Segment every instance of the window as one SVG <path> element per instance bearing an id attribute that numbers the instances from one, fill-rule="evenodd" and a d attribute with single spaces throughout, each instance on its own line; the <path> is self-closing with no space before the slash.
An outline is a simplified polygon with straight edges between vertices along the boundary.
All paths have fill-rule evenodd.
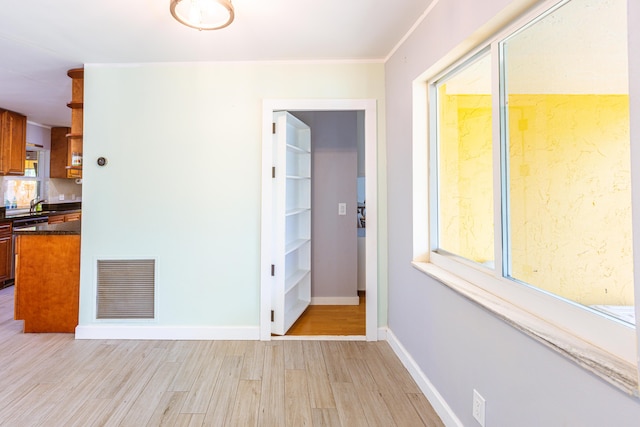
<path id="1" fill-rule="evenodd" d="M 522 310 L 532 319 L 540 319 L 577 339 L 603 350 L 637 367 L 632 243 L 631 172 L 626 0 L 549 0 L 444 70 L 429 70 L 415 88 L 428 88 L 427 106 L 416 96 L 414 105 L 428 117 L 428 163 L 420 163 L 423 152 L 418 124 L 414 149 L 415 188 L 421 189 L 420 179 L 428 179 L 429 202 L 422 202 L 414 188 L 414 233 L 425 235 L 429 247 L 415 245 L 415 264 L 444 282 L 462 280 L 458 290 L 473 299 L 479 289 Z M 561 343 L 554 342 L 555 348 L 572 348 Z M 428 228 L 421 222 L 420 217 L 428 217 Z"/>
<path id="2" fill-rule="evenodd" d="M 25 174 L 21 177 L 4 177 L 3 184 L 4 204 L 7 209 L 28 209 L 32 200 L 42 198 L 43 175 L 44 155 L 45 151 L 28 150 L 26 154 L 25 167 Z"/>
<path id="3" fill-rule="evenodd" d="M 508 240 L 504 253 L 506 276 L 586 306 L 597 308 L 634 325 L 633 264 L 632 260 L 629 110 L 625 1 L 573 0 L 548 13 L 501 43 L 503 124 L 504 177 L 508 190 L 502 197 L 508 200 L 504 233 Z"/>
<path id="4" fill-rule="evenodd" d="M 489 52 L 483 52 L 460 67 L 453 70 L 436 83 L 438 115 L 436 125 L 438 135 L 437 154 L 438 185 L 437 214 L 434 218 L 437 222 L 437 250 L 457 255 L 476 262 L 492 265 L 494 256 L 493 214 L 491 68 Z"/>

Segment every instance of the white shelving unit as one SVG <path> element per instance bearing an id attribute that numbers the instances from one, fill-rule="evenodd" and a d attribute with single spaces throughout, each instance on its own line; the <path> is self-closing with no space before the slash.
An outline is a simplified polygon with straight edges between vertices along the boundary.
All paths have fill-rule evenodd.
<path id="1" fill-rule="evenodd" d="M 277 132 L 274 139 L 276 158 L 284 160 L 277 165 L 274 181 L 275 194 L 279 194 L 281 200 L 276 200 L 274 213 L 276 228 L 276 268 L 273 302 L 274 311 L 272 329 L 273 333 L 283 335 L 299 317 L 310 303 L 311 297 L 311 151 L 310 130 L 308 126 L 287 112 L 274 113 Z M 286 128 L 286 135 L 281 135 L 282 127 Z M 284 175 L 278 172 L 284 165 Z M 278 273 L 284 271 L 284 275 Z"/>

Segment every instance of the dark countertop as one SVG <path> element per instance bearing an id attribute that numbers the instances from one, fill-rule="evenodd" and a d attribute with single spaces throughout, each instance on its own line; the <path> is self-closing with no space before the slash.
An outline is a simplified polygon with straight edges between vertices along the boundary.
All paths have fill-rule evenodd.
<path id="1" fill-rule="evenodd" d="M 81 221 L 72 221 L 68 222 L 53 224 L 43 223 L 37 224 L 27 227 L 12 230 L 14 235 L 81 235 Z"/>
<path id="2" fill-rule="evenodd" d="M 52 216 L 54 215 L 81 212 L 81 202 L 74 202 L 70 203 L 43 204 L 43 210 L 38 212 L 31 213 L 27 211 L 23 210 L 17 213 L 6 213 L 6 209 L 4 207 L 0 207 L 0 222 L 7 222 L 20 219 L 35 218 Z"/>

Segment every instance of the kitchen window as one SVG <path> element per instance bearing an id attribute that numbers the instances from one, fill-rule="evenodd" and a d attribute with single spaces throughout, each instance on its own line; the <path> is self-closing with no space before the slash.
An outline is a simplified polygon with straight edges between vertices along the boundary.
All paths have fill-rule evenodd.
<path id="1" fill-rule="evenodd" d="M 3 183 L 4 205 L 6 209 L 26 209 L 30 208 L 30 202 L 35 199 L 42 199 L 43 187 L 43 181 L 45 158 L 45 151 L 35 150 L 27 150 L 25 161 L 25 171 L 24 176 L 18 176 L 4 177 Z"/>
<path id="2" fill-rule="evenodd" d="M 549 340 L 533 323 L 541 321 L 618 357 L 637 368 L 633 268 L 631 192 L 631 167 L 639 167 L 630 156 L 630 140 L 626 0 L 550 0 L 444 70 L 430 71 L 416 88 L 427 88 L 426 105 L 417 95 L 416 108 L 428 116 L 427 149 L 420 147 L 420 129 L 414 147 L 415 189 L 424 188 L 420 181 L 428 180 L 427 201 L 415 191 L 415 233 L 428 244 L 416 244 L 414 264 L 439 280 L 456 284 L 461 293 L 477 301 L 491 300 L 502 317 L 513 315 L 500 308 L 499 300 L 507 300 L 533 320 L 530 325 L 521 328 L 545 342 Z M 555 336 L 555 348 L 573 347 Z"/>

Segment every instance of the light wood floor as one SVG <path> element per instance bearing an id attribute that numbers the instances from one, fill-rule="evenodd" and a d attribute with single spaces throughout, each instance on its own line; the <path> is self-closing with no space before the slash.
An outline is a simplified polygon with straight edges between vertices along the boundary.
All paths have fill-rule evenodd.
<path id="1" fill-rule="evenodd" d="M 366 300 L 364 292 L 359 292 L 359 305 L 355 306 L 351 305 L 310 305 L 289 330 L 286 335 L 301 336 L 326 335 L 342 335 L 351 336 L 366 335 Z"/>
<path id="2" fill-rule="evenodd" d="M 234 426 L 385 426 L 443 426 L 432 408 L 386 342 L 338 341 L 146 341 L 124 340 L 74 340 L 73 334 L 22 334 L 22 321 L 13 321 L 13 287 L 0 291 L 0 425 L 5 426 Z"/>

